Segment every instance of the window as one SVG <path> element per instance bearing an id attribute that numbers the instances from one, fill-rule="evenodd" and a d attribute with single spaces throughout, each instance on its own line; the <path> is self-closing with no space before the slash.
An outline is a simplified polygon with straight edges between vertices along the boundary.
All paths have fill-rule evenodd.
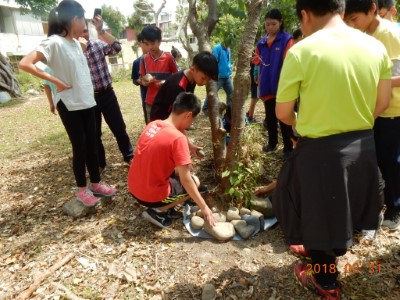
<path id="1" fill-rule="evenodd" d="M 189 37 L 189 43 L 192 44 L 196 43 L 196 38 L 194 37 Z"/>
<path id="2" fill-rule="evenodd" d="M 15 33 L 15 30 L 12 17 L 12 10 L 9 8 L 0 6 L 0 32 L 3 33 Z"/>

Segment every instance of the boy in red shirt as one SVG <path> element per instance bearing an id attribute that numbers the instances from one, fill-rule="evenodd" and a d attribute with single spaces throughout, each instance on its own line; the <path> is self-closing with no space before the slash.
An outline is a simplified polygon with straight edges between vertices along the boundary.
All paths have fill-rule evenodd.
<path id="1" fill-rule="evenodd" d="M 172 226 L 172 219 L 173 207 L 189 199 L 193 199 L 203 212 L 204 219 L 214 226 L 215 220 L 211 211 L 200 194 L 197 187 L 199 183 L 197 177 L 191 175 L 191 161 L 188 140 L 183 133 L 187 127 L 191 125 L 201 109 L 201 104 L 199 99 L 191 93 L 181 92 L 173 104 L 171 115 L 165 120 L 157 120 L 148 124 L 141 135 L 138 141 L 133 161 L 128 174 L 128 188 L 133 197 L 141 204 L 149 208 L 141 214 L 145 219 L 162 228 Z"/>
<path id="2" fill-rule="evenodd" d="M 159 48 L 161 41 L 162 31 L 157 27 L 152 25 L 144 27 L 141 33 L 143 41 L 143 45 L 148 49 L 148 53 L 144 55 L 143 63 L 140 64 L 140 76 L 141 84 L 148 87 L 146 98 L 146 106 L 147 120 L 150 120 L 151 107 L 159 89 L 166 79 L 178 71 L 174 58 L 171 54 L 163 51 Z"/>

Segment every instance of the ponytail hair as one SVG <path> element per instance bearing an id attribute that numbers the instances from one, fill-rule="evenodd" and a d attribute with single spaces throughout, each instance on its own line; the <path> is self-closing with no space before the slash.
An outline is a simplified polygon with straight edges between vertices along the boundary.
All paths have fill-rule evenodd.
<path id="1" fill-rule="evenodd" d="M 75 17 L 80 18 L 84 18 L 84 14 L 85 12 L 81 4 L 73 0 L 62 0 L 58 6 L 50 11 L 48 22 L 48 36 L 56 34 L 64 36 L 68 35 L 71 24 L 72 19 Z"/>
<path id="2" fill-rule="evenodd" d="M 283 17 L 280 11 L 281 10 L 276 9 L 272 9 L 266 13 L 265 18 L 264 20 L 268 19 L 272 19 L 277 20 L 282 22 L 280 27 L 280 31 L 283 31 L 284 29 L 284 24 Z"/>

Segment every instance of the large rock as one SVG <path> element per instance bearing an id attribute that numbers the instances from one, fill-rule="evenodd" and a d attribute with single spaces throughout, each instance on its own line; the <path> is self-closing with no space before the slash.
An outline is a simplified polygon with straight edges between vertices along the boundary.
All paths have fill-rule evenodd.
<path id="1" fill-rule="evenodd" d="M 238 233 L 243 239 L 247 239 L 254 233 L 256 229 L 255 226 L 246 224 L 246 221 L 242 220 L 233 220 L 231 222 Z"/>
<path id="2" fill-rule="evenodd" d="M 264 198 L 261 198 L 254 196 L 252 200 L 251 198 L 251 205 L 253 209 L 260 212 L 266 217 L 270 217 L 274 216 L 272 205 L 272 204 L 269 198 L 268 197 Z"/>
<path id="3" fill-rule="evenodd" d="M 199 206 L 192 206 L 190 209 L 190 213 L 195 213 L 199 211 L 200 210 Z"/>
<path id="4" fill-rule="evenodd" d="M 74 199 L 64 203 L 62 209 L 64 213 L 75 218 L 79 218 L 95 212 L 95 208 L 93 207 L 87 207 L 82 204 L 78 199 L 74 198 Z"/>
<path id="5" fill-rule="evenodd" d="M 227 221 L 237 220 L 241 220 L 241 218 L 239 214 L 239 210 L 237 208 L 233 207 L 228 209 L 226 217 Z"/>
<path id="6" fill-rule="evenodd" d="M 202 291 L 202 295 L 201 299 L 204 300 L 214 300 L 216 295 L 216 290 L 214 286 L 215 285 L 209 284 L 205 284 L 203 287 Z"/>
<path id="7" fill-rule="evenodd" d="M 197 216 L 193 216 L 191 219 L 191 225 L 193 229 L 199 230 L 203 228 L 205 222 L 203 218 Z"/>
<path id="8" fill-rule="evenodd" d="M 235 229 L 233 224 L 229 222 L 217 222 L 215 226 L 213 227 L 207 222 L 204 223 L 204 227 L 203 229 L 209 234 L 218 240 L 223 241 L 227 241 L 231 239 L 232 239 L 235 234 Z"/>
<path id="9" fill-rule="evenodd" d="M 258 217 L 258 218 L 263 217 L 265 216 L 260 212 L 256 210 L 252 210 L 251 213 L 251 215 Z"/>

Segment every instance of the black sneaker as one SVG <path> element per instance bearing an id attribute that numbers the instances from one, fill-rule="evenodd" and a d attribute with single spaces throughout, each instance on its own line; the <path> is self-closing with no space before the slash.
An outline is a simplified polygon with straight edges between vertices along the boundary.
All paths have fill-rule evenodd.
<path id="1" fill-rule="evenodd" d="M 172 219 L 169 217 L 167 212 L 156 212 L 153 208 L 149 208 L 141 214 L 147 220 L 157 226 L 163 228 L 167 228 L 171 226 L 172 224 Z"/>
<path id="2" fill-rule="evenodd" d="M 266 146 L 264 146 L 262 150 L 263 150 L 264 153 L 268 153 L 276 150 L 276 146 L 272 146 L 268 145 Z"/>
<path id="3" fill-rule="evenodd" d="M 396 210 L 393 209 L 393 210 L 388 209 L 385 213 L 384 221 L 382 223 L 382 227 L 385 227 L 389 229 L 390 230 L 396 230 L 400 228 L 400 212 Z"/>
<path id="4" fill-rule="evenodd" d="M 167 212 L 168 217 L 172 219 L 179 219 L 183 217 L 182 213 L 178 211 L 177 212 L 174 208 L 170 208 Z"/>

